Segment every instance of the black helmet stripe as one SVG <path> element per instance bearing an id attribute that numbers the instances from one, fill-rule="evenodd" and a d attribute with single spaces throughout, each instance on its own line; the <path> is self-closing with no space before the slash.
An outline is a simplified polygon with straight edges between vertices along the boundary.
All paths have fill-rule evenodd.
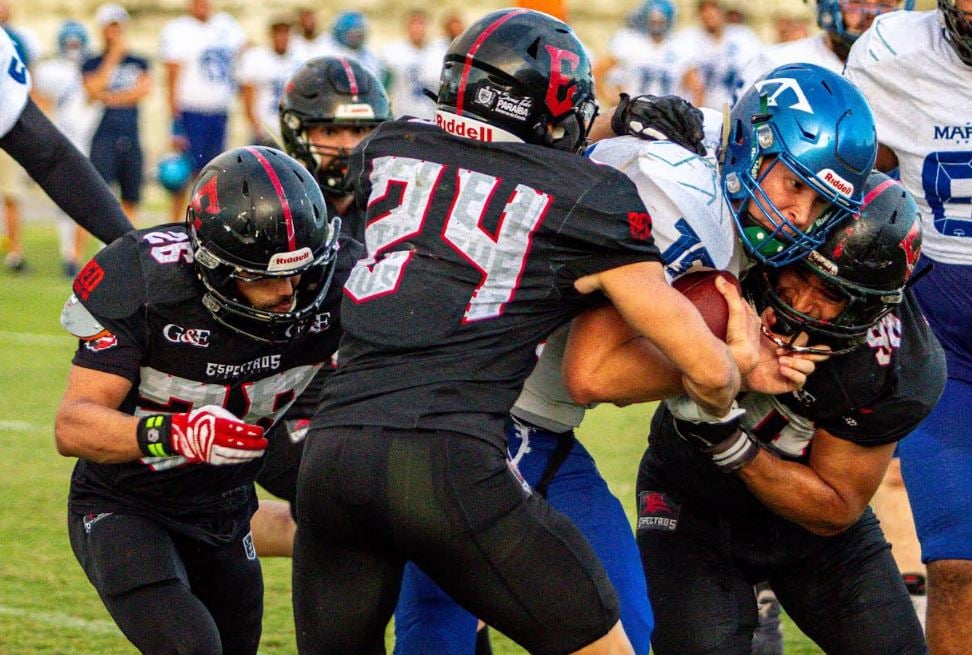
<path id="1" fill-rule="evenodd" d="M 457 97 L 455 113 L 460 116 L 463 114 L 464 98 L 466 88 L 476 53 L 489 36 L 500 26 L 512 18 L 528 12 L 526 9 L 518 9 L 509 12 L 500 17 L 485 29 L 481 33 L 470 47 L 466 55 L 463 71 L 460 80 L 457 92 Z"/>
<path id="2" fill-rule="evenodd" d="M 343 67 L 348 79 L 350 93 L 351 93 L 353 102 L 357 102 L 359 93 L 357 80 L 352 67 L 347 59 L 343 57 L 337 57 Z"/>
<path id="3" fill-rule="evenodd" d="M 291 252 L 297 250 L 295 227 L 292 212 L 281 182 L 276 172 L 273 167 L 263 154 L 257 148 L 251 147 L 246 147 L 247 151 L 254 155 L 267 174 L 281 204 L 282 211 L 286 226 L 288 242 L 288 247 Z"/>

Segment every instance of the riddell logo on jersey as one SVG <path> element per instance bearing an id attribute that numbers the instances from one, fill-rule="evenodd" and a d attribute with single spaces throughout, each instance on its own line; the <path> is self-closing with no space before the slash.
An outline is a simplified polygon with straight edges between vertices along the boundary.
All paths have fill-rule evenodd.
<path id="1" fill-rule="evenodd" d="M 186 328 L 173 324 L 167 324 L 163 330 L 164 337 L 170 342 L 190 345 L 205 348 L 209 346 L 210 330 L 191 328 Z"/>
<path id="2" fill-rule="evenodd" d="M 460 118 L 452 118 L 446 119 L 440 114 L 436 114 L 436 125 L 440 128 L 449 133 L 458 136 L 491 143 L 494 139 L 493 129 L 486 125 L 475 126 L 468 124 Z"/>
<path id="3" fill-rule="evenodd" d="M 830 169 L 823 169 L 818 175 L 824 184 L 830 187 L 842 195 L 849 196 L 854 192 L 854 186 L 846 180 Z"/>

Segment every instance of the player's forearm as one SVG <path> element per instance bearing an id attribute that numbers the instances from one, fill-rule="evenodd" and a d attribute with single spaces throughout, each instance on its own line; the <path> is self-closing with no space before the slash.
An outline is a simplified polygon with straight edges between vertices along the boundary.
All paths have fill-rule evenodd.
<path id="1" fill-rule="evenodd" d="M 120 463 L 134 460 L 142 457 L 136 438 L 138 418 L 85 400 L 63 402 L 57 413 L 55 421 L 55 435 L 58 452 L 63 456 L 84 458 L 99 463 Z"/>
<path id="2" fill-rule="evenodd" d="M 782 460 L 765 450 L 761 450 L 757 457 L 745 466 L 738 470 L 737 474 L 757 498 L 776 514 L 801 526 L 810 532 L 822 536 L 834 536 L 846 530 L 859 519 L 866 506 L 852 498 L 846 498 L 817 475 L 811 467 L 804 464 Z"/>

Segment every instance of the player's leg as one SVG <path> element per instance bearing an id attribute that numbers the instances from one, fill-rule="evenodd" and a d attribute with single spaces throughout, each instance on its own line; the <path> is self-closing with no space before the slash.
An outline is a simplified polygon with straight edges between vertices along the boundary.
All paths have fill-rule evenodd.
<path id="1" fill-rule="evenodd" d="M 74 554 L 114 620 L 125 635 L 141 652 L 149 655 L 174 653 L 206 655 L 221 652 L 220 635 L 215 622 L 204 605 L 191 591 L 187 574 L 168 532 L 156 524 L 142 517 L 116 514 L 84 515 L 69 513 L 68 522 L 70 540 Z"/>
<path id="2" fill-rule="evenodd" d="M 509 438 L 510 453 L 527 482 L 542 493 L 552 507 L 565 515 L 581 531 L 596 553 L 618 595 L 620 603 L 622 624 L 635 652 L 648 655 L 654 621 L 638 549 L 631 526 L 620 502 L 610 491 L 589 453 L 572 434 L 559 435 L 550 432 L 522 427 L 511 431 Z M 556 467 L 560 449 L 568 449 L 561 463 Z M 517 458 L 518 450 L 524 454 Z"/>
<path id="3" fill-rule="evenodd" d="M 471 655 L 476 651 L 478 618 L 454 601 L 423 572 L 410 562 L 405 569 L 399 601 L 395 611 L 395 638 L 394 655 L 423 655 L 430 653 L 445 655 Z"/>
<path id="4" fill-rule="evenodd" d="M 617 596 L 590 545 L 569 520 L 536 494 L 528 493 L 508 465 L 502 448 L 468 436 L 438 431 L 420 439 L 396 439 L 388 460 L 393 463 L 388 484 L 400 493 L 390 499 L 390 513 L 403 518 L 397 524 L 407 526 L 402 539 L 407 555 L 458 603 L 533 653 L 634 653 L 620 624 Z"/>
<path id="5" fill-rule="evenodd" d="M 121 204 L 126 215 L 133 224 L 137 224 L 139 206 L 141 198 L 141 190 L 143 182 L 143 157 L 141 148 L 137 140 L 125 139 L 120 139 L 117 145 L 118 151 L 118 177 L 120 192 Z"/>
<path id="6" fill-rule="evenodd" d="M 390 543 L 387 517 L 383 508 L 384 498 L 389 492 L 385 473 L 388 440 L 382 437 L 382 428 L 321 428 L 311 432 L 306 442 L 298 484 L 298 529 L 294 547 L 293 595 L 298 651 L 303 654 L 384 654 L 384 631 L 392 615 L 399 591 L 404 559 Z M 407 489 L 394 489 L 394 493 L 407 493 Z"/>
<path id="7" fill-rule="evenodd" d="M 247 532 L 228 545 L 214 546 L 176 537 L 175 543 L 185 565 L 193 594 L 205 605 L 218 629 L 222 646 L 221 655 L 255 655 L 258 649 L 262 626 L 263 604 L 263 583 L 260 563 L 253 546 L 251 535 Z"/>
<path id="8" fill-rule="evenodd" d="M 256 482 L 266 490 L 286 502 L 261 499 L 258 510 L 251 519 L 251 528 L 257 553 L 261 557 L 292 557 L 296 524 L 294 513 L 297 489 L 297 481 L 304 439 L 309 423 L 308 419 L 286 419 L 277 423 L 268 435 L 269 445 L 263 459 L 263 465 Z"/>
<path id="9" fill-rule="evenodd" d="M 0 197 L 2 197 L 5 223 L 5 246 L 6 254 L 4 262 L 6 267 L 13 272 L 20 272 L 25 270 L 25 263 L 21 231 L 21 222 L 20 202 L 21 184 L 19 179 L 20 171 L 19 165 L 5 152 L 0 152 Z"/>
<path id="10" fill-rule="evenodd" d="M 856 524 L 840 535 L 821 541 L 821 548 L 811 556 L 801 559 L 798 564 L 774 571 L 770 581 L 784 608 L 797 625 L 827 653 L 854 655 L 916 655 L 927 652 L 921 628 L 903 581 L 876 519 L 868 509 Z"/>
<path id="11" fill-rule="evenodd" d="M 924 559 L 928 569 L 928 610 L 926 627 L 929 646 L 936 655 L 966 652 L 972 640 L 972 543 L 972 495 L 969 482 L 972 478 L 972 384 L 956 379 L 949 379 L 938 405 L 920 426 L 902 442 L 899 448 L 903 473 L 911 500 Z"/>

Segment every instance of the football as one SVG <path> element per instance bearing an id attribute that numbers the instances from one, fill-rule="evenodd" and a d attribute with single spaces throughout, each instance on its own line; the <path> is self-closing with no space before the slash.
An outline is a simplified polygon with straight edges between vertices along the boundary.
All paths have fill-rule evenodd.
<path id="1" fill-rule="evenodd" d="M 715 285 L 716 277 L 722 277 L 740 289 L 740 284 L 738 278 L 728 271 L 705 270 L 687 274 L 680 277 L 674 281 L 673 286 L 690 300 L 696 307 L 710 329 L 716 336 L 724 341 L 726 337 L 728 318 L 728 306 L 726 301 Z"/>

